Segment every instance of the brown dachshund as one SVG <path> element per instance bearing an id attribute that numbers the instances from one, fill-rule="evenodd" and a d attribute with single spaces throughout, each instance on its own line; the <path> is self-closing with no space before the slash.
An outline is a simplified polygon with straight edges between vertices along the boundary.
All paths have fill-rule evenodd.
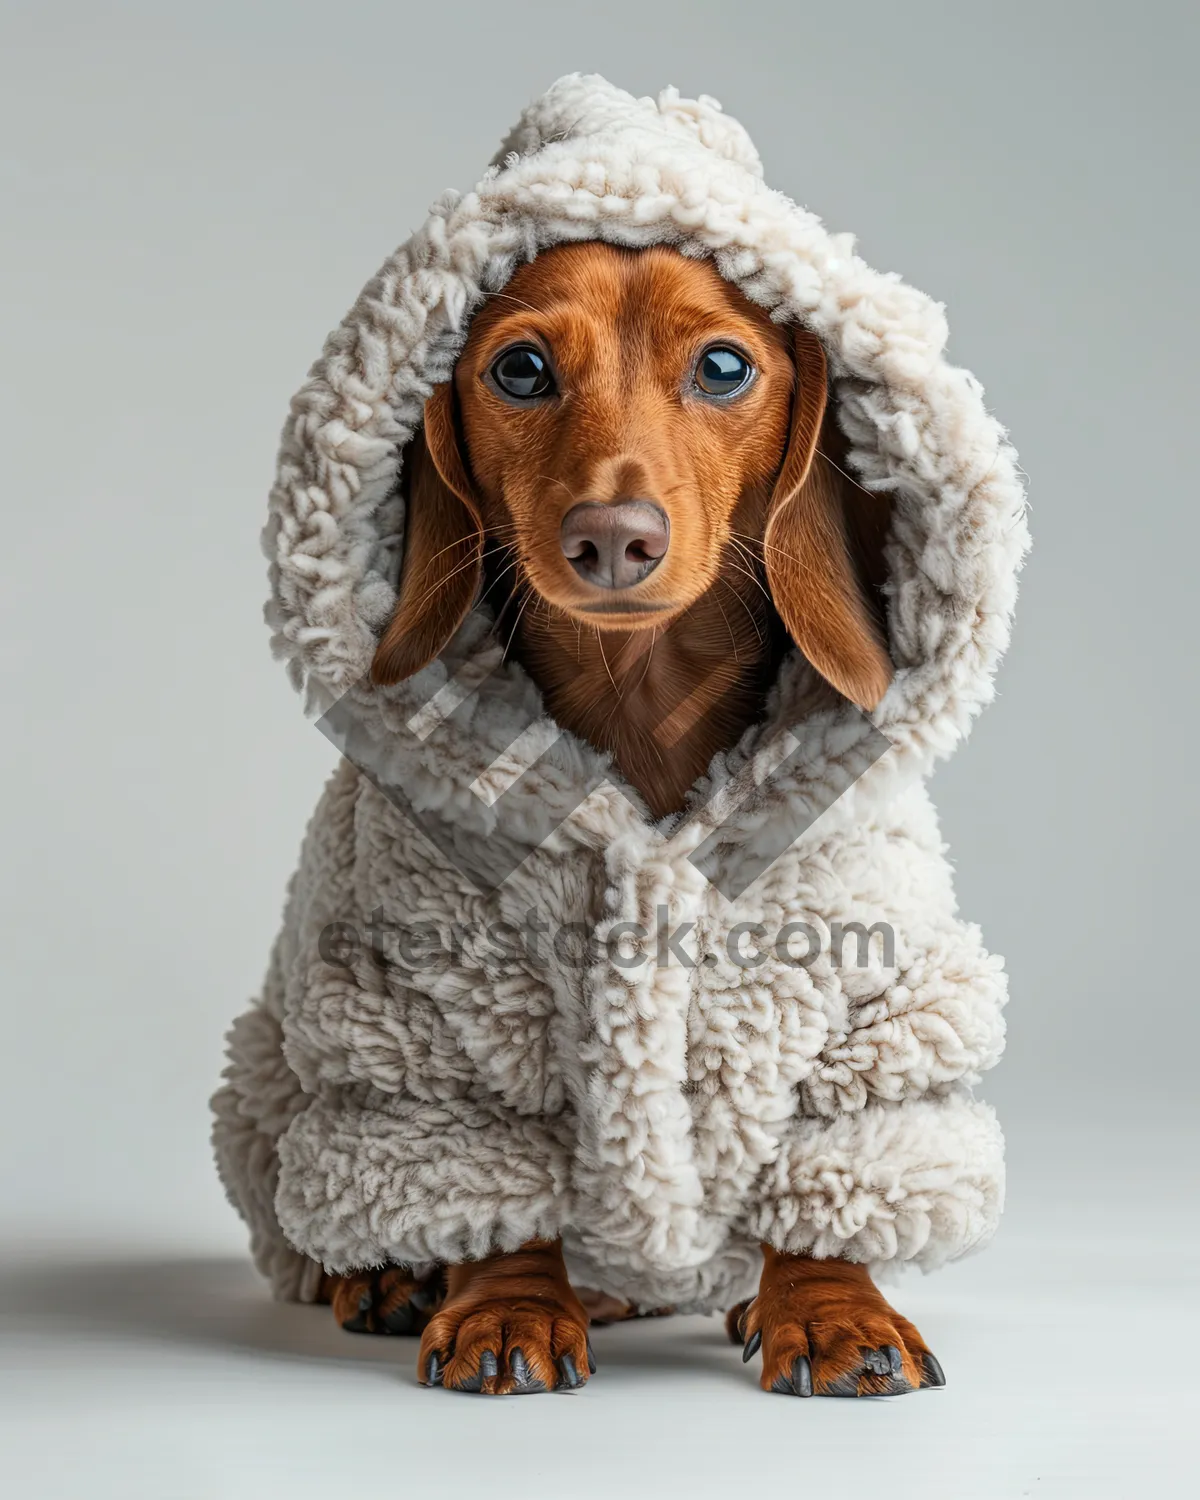
<path id="1" fill-rule="evenodd" d="M 407 678 L 437 657 L 481 592 L 492 605 L 505 646 L 538 684 L 556 723 L 609 754 L 656 818 L 677 812 L 715 753 L 731 747 L 758 716 L 789 639 L 833 686 L 857 705 L 873 708 L 891 680 L 877 597 L 887 502 L 856 487 L 843 471 L 836 425 L 828 418 L 825 356 L 815 336 L 778 327 L 709 265 L 669 249 L 626 251 L 592 243 L 549 250 L 519 271 L 476 315 L 453 377 L 426 402 L 424 431 L 409 450 L 407 543 L 398 606 L 377 650 L 372 676 L 382 684 Z M 585 1305 L 569 1284 L 559 1243 L 534 1242 L 514 1253 L 447 1268 L 421 1282 L 402 1268 L 325 1279 L 324 1294 L 347 1329 L 421 1333 L 421 1380 L 491 1394 L 584 1384 L 592 1367 Z M 729 1333 L 749 1358 L 762 1347 L 762 1387 L 794 1394 L 888 1394 L 943 1383 L 940 1369 L 915 1328 L 888 1306 L 861 1265 L 784 1255 L 766 1245 L 759 1296 L 729 1313 Z M 631 1310 L 593 1296 L 591 1307 L 609 1318 Z"/>

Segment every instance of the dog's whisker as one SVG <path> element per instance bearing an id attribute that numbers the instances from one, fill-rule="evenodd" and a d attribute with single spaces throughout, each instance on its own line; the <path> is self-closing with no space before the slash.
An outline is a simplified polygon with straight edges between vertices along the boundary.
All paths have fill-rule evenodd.
<path id="1" fill-rule="evenodd" d="M 525 594 L 518 610 L 507 642 L 504 648 L 504 655 L 507 659 L 523 613 L 534 591 L 529 589 Z"/>
<path id="2" fill-rule="evenodd" d="M 713 601 L 721 615 L 727 631 L 735 663 L 740 661 L 737 638 L 718 596 L 714 592 Z M 726 579 L 718 580 L 725 583 L 727 587 L 733 588 Z"/>
<path id="3" fill-rule="evenodd" d="M 458 538 L 429 557 L 425 563 L 423 571 L 423 575 L 428 572 L 433 563 L 448 552 L 452 551 L 467 544 L 467 539 L 463 538 Z"/>
<path id="4" fill-rule="evenodd" d="M 774 553 L 793 563 L 804 572 L 814 577 L 819 576 L 818 570 L 810 563 L 773 543 L 769 543 L 764 539 L 760 543 L 764 550 Z"/>
<path id="5" fill-rule="evenodd" d="M 760 556 L 756 554 L 753 548 L 761 545 L 761 538 L 750 538 L 748 534 L 731 531 L 730 536 L 730 542 L 753 567 L 761 567 L 762 560 Z M 752 541 L 752 545 L 747 544 Z"/>
<path id="6" fill-rule="evenodd" d="M 621 699 L 621 693 L 613 676 L 604 649 L 603 633 L 597 627 L 596 634 L 600 657 L 611 684 L 617 696 L 617 702 L 614 708 L 619 707 Z"/>
<path id="7" fill-rule="evenodd" d="M 726 564 L 729 569 L 744 577 L 758 589 L 766 599 L 770 600 L 770 594 L 755 573 L 738 562 L 732 559 L 727 559 Z"/>
<path id="8" fill-rule="evenodd" d="M 650 644 L 646 652 L 642 674 L 637 683 L 635 691 L 641 688 L 649 672 L 655 645 L 658 638 L 660 627 L 652 627 Z"/>
<path id="9" fill-rule="evenodd" d="M 773 603 L 770 593 L 755 570 L 756 560 L 742 547 L 735 541 L 733 544 L 739 555 L 752 565 L 745 568 L 731 558 L 727 560 L 728 566 L 745 577 L 759 590 L 768 603 Z"/>
<path id="10" fill-rule="evenodd" d="M 760 575 L 762 560 L 754 554 L 746 544 L 739 539 L 737 533 L 729 537 L 729 544 L 735 555 L 725 559 L 731 566 L 740 567 L 745 564 L 745 575 L 752 580 L 767 594 Z"/>
<path id="11" fill-rule="evenodd" d="M 730 591 L 746 613 L 753 629 L 759 645 L 763 644 L 764 637 L 758 621 L 746 601 L 728 579 L 719 576 L 717 581 L 723 584 Z M 714 594 L 714 602 L 722 614 L 729 632 L 735 660 L 739 660 L 736 638 L 718 598 Z"/>
<path id="12" fill-rule="evenodd" d="M 514 558 L 509 564 L 496 575 L 482 592 L 481 598 L 486 600 L 493 590 L 497 587 L 507 574 L 519 568 L 519 560 Z"/>
<path id="13" fill-rule="evenodd" d="M 881 497 L 879 493 L 868 489 L 850 473 L 835 461 L 832 457 L 818 446 L 816 453 L 839 474 L 843 476 L 846 480 L 865 495 L 874 500 L 879 500 Z"/>
<path id="14" fill-rule="evenodd" d="M 463 573 L 471 570 L 475 566 L 476 560 L 473 556 L 456 567 L 442 577 L 435 580 L 418 598 L 413 609 L 418 612 L 443 588 L 455 578 Z M 423 578 L 428 571 L 427 567 L 422 573 Z"/>

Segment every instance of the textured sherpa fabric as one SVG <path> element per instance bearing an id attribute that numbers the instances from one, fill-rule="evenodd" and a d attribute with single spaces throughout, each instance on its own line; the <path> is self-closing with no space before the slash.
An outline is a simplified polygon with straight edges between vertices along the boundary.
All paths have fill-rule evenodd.
<path id="1" fill-rule="evenodd" d="M 474 192 L 446 196 L 364 290 L 291 403 L 266 530 L 275 647 L 313 712 L 345 698 L 392 779 L 442 829 L 438 852 L 348 760 L 335 771 L 310 826 L 261 1000 L 233 1027 L 214 1133 L 221 1178 L 251 1230 L 254 1257 L 281 1297 L 312 1298 L 321 1269 L 459 1260 L 561 1234 L 576 1280 L 647 1305 L 718 1308 L 753 1290 L 759 1246 L 929 1267 L 981 1245 L 995 1228 L 1003 1196 L 1003 1143 L 993 1114 L 970 1090 L 1003 1048 L 1004 971 L 957 912 L 948 862 L 923 781 L 985 705 L 1008 634 L 1027 528 L 1015 456 L 972 375 L 945 362 L 942 309 L 895 277 L 873 271 L 810 213 L 767 187 L 748 135 L 710 99 L 636 99 L 595 77 L 567 76 L 526 111 Z M 473 312 L 541 249 L 587 238 L 701 256 L 779 321 L 801 323 L 822 339 L 855 477 L 892 501 L 885 595 L 894 684 L 871 718 L 893 746 L 737 899 L 729 902 L 689 859 L 712 834 L 728 867 L 750 858 L 781 822 L 801 826 L 871 730 L 794 652 L 784 663 L 764 720 L 713 762 L 686 815 L 656 823 L 603 757 L 547 722 L 531 680 L 500 657 L 487 612 L 477 606 L 440 659 L 410 683 L 378 690 L 365 681 L 377 638 L 393 607 L 404 527 L 397 475 L 431 389 L 449 378 Z M 739 922 L 772 936 L 791 924 L 888 923 L 895 952 L 828 944 L 802 964 L 767 943 L 753 967 L 736 962 L 725 938 Z M 374 943 L 328 953 L 329 923 L 364 927 L 374 914 L 458 931 L 455 962 L 399 961 Z M 573 963 L 526 949 L 498 953 L 478 935 L 495 921 L 521 925 L 536 911 L 552 926 L 584 921 L 599 943 Z M 523 783 L 540 816 L 496 818 L 488 802 L 528 765 L 512 744 L 528 722 L 559 755 Z M 526 858 L 489 901 L 464 872 L 484 841 L 506 839 Z M 679 940 L 662 962 L 616 963 L 610 941 L 630 921 L 655 934 L 665 922 Z M 460 701 L 444 731 L 421 740 L 405 729 L 444 683 Z"/>

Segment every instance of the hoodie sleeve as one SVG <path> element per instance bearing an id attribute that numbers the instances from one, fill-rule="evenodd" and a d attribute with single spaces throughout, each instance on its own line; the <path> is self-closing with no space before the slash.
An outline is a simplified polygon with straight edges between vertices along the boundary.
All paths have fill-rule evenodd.
<path id="1" fill-rule="evenodd" d="M 275 1206 L 289 1242 L 334 1272 L 392 1261 L 406 1264 L 453 1263 L 515 1249 L 532 1238 L 556 1238 L 571 1221 L 571 1155 L 569 1139 L 550 1122 L 518 1115 L 494 1102 L 452 1098 L 435 1103 L 365 1088 L 318 1101 L 295 1120 L 279 1143 L 279 1178 Z"/>
<path id="2" fill-rule="evenodd" d="M 358 951 L 350 968 L 323 956 L 324 939 L 355 912 L 355 828 L 362 782 L 349 761 L 337 768 L 309 826 L 262 996 L 230 1029 L 224 1085 L 213 1098 L 213 1145 L 226 1193 L 249 1227 L 254 1261 L 281 1300 L 315 1300 L 322 1268 L 335 1272 L 392 1262 L 423 1266 L 436 1261 L 461 1261 L 561 1233 L 570 1220 L 570 1144 L 566 1122 L 519 1113 L 481 1085 L 478 1068 L 444 1014 L 425 994 L 388 981 L 369 954 Z"/>
<path id="3" fill-rule="evenodd" d="M 761 1176 L 746 1228 L 751 1237 L 792 1253 L 873 1263 L 913 1262 L 928 1270 L 985 1244 L 995 1230 L 1004 1202 L 1003 1138 L 993 1110 L 960 1088 L 946 1094 L 902 1103 L 871 1103 L 859 1111 L 826 1118 L 798 1118 L 783 1139 L 777 1156 Z"/>
<path id="4" fill-rule="evenodd" d="M 296 1250 L 284 1236 L 275 1210 L 279 1137 L 311 1101 L 283 1056 L 281 1017 L 282 988 L 277 957 L 273 961 L 261 999 L 240 1016 L 229 1032 L 223 1083 L 212 1099 L 212 1142 L 218 1172 L 229 1201 L 248 1226 L 253 1262 L 279 1300 L 309 1302 L 317 1298 L 321 1265 Z"/>
<path id="5" fill-rule="evenodd" d="M 860 1110 L 871 1102 L 898 1103 L 944 1092 L 950 1084 L 972 1084 L 1001 1058 L 1005 1037 L 1003 1010 L 1008 995 L 1002 960 L 983 948 L 978 927 L 950 918 L 915 934 L 895 935 L 895 963 L 890 970 L 868 968 L 857 972 L 844 966 L 850 955 L 843 946 L 842 993 L 847 1001 L 845 1026 L 833 1026 L 815 1067 L 800 1089 L 805 1113 L 824 1116 Z"/>
<path id="6" fill-rule="evenodd" d="M 297 1251 L 282 1232 L 275 1206 L 279 1170 L 278 1147 L 280 1138 L 313 1101 L 286 1057 L 284 1030 L 287 974 L 294 963 L 301 929 L 320 917 L 321 909 L 336 910 L 347 894 L 350 881 L 349 850 L 357 777 L 348 762 L 341 762 L 331 777 L 307 829 L 299 867 L 289 886 L 283 925 L 276 941 L 261 996 L 234 1023 L 227 1037 L 223 1083 L 211 1100 L 213 1151 L 225 1193 L 249 1228 L 254 1263 L 280 1300 L 314 1301 L 322 1272 L 318 1262 Z"/>
<path id="7" fill-rule="evenodd" d="M 983 948 L 978 928 L 957 918 L 950 868 L 924 788 L 903 799 L 888 822 L 839 847 L 824 872 L 828 928 L 844 932 L 813 977 L 828 999 L 829 1028 L 824 1045 L 798 1090 L 799 1111 L 782 1134 L 779 1152 L 760 1177 L 749 1232 L 783 1250 L 869 1262 L 913 1261 L 928 1269 L 967 1252 L 991 1237 L 1003 1199 L 1003 1138 L 992 1109 L 974 1098 L 971 1087 L 1002 1055 L 1007 987 L 1002 961 Z"/>

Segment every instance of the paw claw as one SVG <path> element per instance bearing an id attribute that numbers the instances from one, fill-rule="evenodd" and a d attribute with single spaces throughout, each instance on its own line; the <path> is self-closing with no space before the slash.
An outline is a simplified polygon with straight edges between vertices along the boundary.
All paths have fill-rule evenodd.
<path id="1" fill-rule="evenodd" d="M 758 1352 L 762 1341 L 762 1334 L 760 1330 L 756 1330 L 745 1343 L 742 1353 L 742 1362 L 747 1363 Z"/>
<path id="2" fill-rule="evenodd" d="M 901 1377 L 903 1372 L 902 1356 L 898 1348 L 892 1345 L 884 1345 L 882 1351 L 889 1363 L 890 1374 L 894 1377 Z"/>
<path id="3" fill-rule="evenodd" d="M 498 1374 L 499 1369 L 497 1357 L 493 1351 L 486 1349 L 480 1357 L 479 1366 L 479 1373 L 482 1378 L 487 1379 L 495 1378 Z"/>
<path id="4" fill-rule="evenodd" d="M 574 1389 L 582 1383 L 572 1356 L 568 1353 L 564 1353 L 559 1359 L 558 1364 L 562 1385 L 569 1389 Z"/>
<path id="5" fill-rule="evenodd" d="M 921 1382 L 921 1388 L 939 1388 L 946 1386 L 946 1379 L 939 1362 L 932 1353 L 925 1353 L 923 1360 L 923 1374 Z"/>
<path id="6" fill-rule="evenodd" d="M 431 1386 L 441 1384 L 443 1372 L 439 1358 L 439 1354 L 435 1351 L 429 1355 L 426 1370 L 426 1383 Z"/>
<path id="7" fill-rule="evenodd" d="M 807 1355 L 799 1355 L 793 1362 L 790 1372 L 782 1372 L 774 1378 L 771 1388 L 772 1392 L 806 1398 L 811 1397 L 813 1393 L 811 1363 Z"/>
<path id="8" fill-rule="evenodd" d="M 518 1347 L 509 1352 L 509 1369 L 514 1381 L 513 1394 L 542 1393 L 545 1389 L 543 1382 L 532 1375 L 522 1349 Z"/>
<path id="9" fill-rule="evenodd" d="M 597 1369 L 597 1365 L 593 1349 L 590 1338 L 586 1338 L 586 1349 L 589 1374 L 594 1375 Z"/>

